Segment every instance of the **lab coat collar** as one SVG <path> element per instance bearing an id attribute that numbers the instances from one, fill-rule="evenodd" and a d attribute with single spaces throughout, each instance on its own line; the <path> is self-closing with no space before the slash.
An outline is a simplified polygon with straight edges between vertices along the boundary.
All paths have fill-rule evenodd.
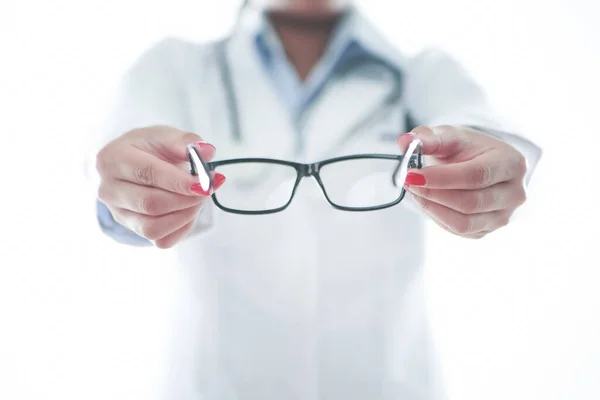
<path id="1" fill-rule="evenodd" d="M 390 91 L 390 85 L 378 79 L 370 79 L 334 80 L 332 85 L 328 85 L 320 95 L 318 101 L 303 116 L 300 129 L 296 129 L 297 125 L 280 99 L 261 63 L 260 55 L 256 50 L 256 36 L 264 26 L 264 15 L 251 8 L 241 15 L 237 31 L 229 39 L 228 56 L 232 72 L 234 89 L 240 105 L 239 114 L 243 129 L 243 145 L 238 150 L 243 154 L 251 154 L 255 157 L 282 158 L 299 161 L 322 159 L 336 144 L 345 135 L 362 120 L 376 111 Z M 391 48 L 381 36 L 373 36 L 376 32 L 356 9 L 351 9 L 343 26 L 339 29 L 348 29 L 355 33 L 354 38 L 369 46 L 395 66 L 402 67 L 403 59 L 400 53 Z M 344 118 L 331 118 L 332 113 L 340 113 L 343 109 Z"/>
<path id="2" fill-rule="evenodd" d="M 406 66 L 407 58 L 393 45 L 389 42 L 381 32 L 377 30 L 373 24 L 368 20 L 364 13 L 355 6 L 352 6 L 341 29 L 347 29 L 349 36 L 353 38 L 362 48 L 385 61 L 399 70 L 403 70 Z"/>
<path id="3" fill-rule="evenodd" d="M 388 41 L 383 34 L 376 29 L 374 25 L 368 20 L 363 11 L 356 6 L 350 6 L 344 17 L 335 30 L 330 47 L 335 47 L 344 50 L 352 43 L 357 44 L 361 49 L 386 62 L 400 71 L 406 67 L 407 57 Z M 247 7 L 241 14 L 239 22 L 239 28 L 252 37 L 259 51 L 268 53 L 268 48 L 284 51 L 283 46 L 263 11 L 253 7 Z M 348 41 L 342 44 L 334 41 Z"/>

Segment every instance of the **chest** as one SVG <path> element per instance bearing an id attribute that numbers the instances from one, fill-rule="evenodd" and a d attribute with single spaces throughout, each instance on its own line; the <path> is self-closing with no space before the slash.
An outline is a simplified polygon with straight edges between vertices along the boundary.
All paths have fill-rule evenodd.
<path id="1" fill-rule="evenodd" d="M 407 112 L 401 98 L 389 100 L 394 97 L 389 80 L 376 80 L 358 77 L 342 81 L 337 81 L 325 87 L 314 103 L 296 118 L 290 114 L 286 105 L 280 101 L 279 94 L 267 77 L 258 70 L 253 72 L 241 71 L 233 75 L 228 89 L 219 78 L 219 72 L 216 68 L 212 72 L 209 89 L 211 95 L 206 102 L 204 92 L 196 94 L 197 103 L 192 109 L 199 111 L 193 115 L 195 131 L 217 147 L 216 160 L 243 158 L 268 158 L 305 163 L 310 163 L 342 156 L 362 154 L 399 154 L 396 138 L 407 130 Z M 335 210 L 325 201 L 321 190 L 312 177 L 305 177 L 302 181 L 293 200 L 295 207 L 290 209 L 287 216 L 268 218 L 269 222 L 295 225 L 285 218 L 300 216 L 305 224 L 318 226 L 319 236 L 333 240 L 339 237 L 338 227 L 348 222 L 359 229 L 350 235 L 359 238 L 359 232 L 372 232 L 376 230 L 383 236 L 388 235 L 389 226 L 413 225 L 417 222 L 413 215 L 401 206 L 375 213 L 351 213 Z M 240 216 L 222 215 L 223 221 L 236 220 Z M 303 236 L 308 237 L 312 228 L 307 226 L 308 231 Z M 369 168 L 368 164 L 361 164 L 361 168 Z M 340 179 L 344 179 L 344 172 L 340 171 Z M 235 102 L 230 102 L 233 94 Z"/>
<path id="2" fill-rule="evenodd" d="M 359 71 L 328 83 L 306 109 L 298 115 L 292 115 L 287 105 L 281 101 L 281 94 L 268 75 L 251 58 L 246 65 L 231 63 L 227 80 L 223 79 L 221 67 L 217 61 L 206 68 L 202 85 L 187 85 L 192 129 L 217 147 L 216 160 L 243 158 L 270 158 L 305 163 L 311 163 L 341 156 L 361 154 L 399 154 L 396 138 L 408 130 L 406 109 L 396 81 L 389 75 L 374 75 L 368 71 Z M 270 218 L 274 223 L 291 215 L 318 225 L 319 236 L 335 238 L 339 233 L 335 227 L 350 221 L 363 232 L 387 232 L 387 227 L 414 224 L 413 215 L 401 206 L 375 213 L 348 213 L 330 208 L 314 179 L 307 177 L 301 182 L 298 193 L 293 200 L 295 206 L 303 203 L 285 216 Z M 236 219 L 240 216 L 222 215 L 222 220 Z M 342 170 L 340 180 L 345 178 Z M 359 236 L 356 230 L 352 235 Z M 331 227 L 330 233 L 325 227 Z"/>
<path id="3" fill-rule="evenodd" d="M 210 202 L 204 212 L 210 215 L 213 227 L 211 234 L 190 245 L 195 253 L 200 245 L 204 263 L 217 278 L 256 292 L 256 296 L 270 292 L 265 289 L 282 282 L 294 282 L 295 292 L 286 285 L 287 295 L 302 298 L 318 286 L 339 286 L 339 276 L 347 277 L 346 287 L 339 299 L 346 300 L 358 293 L 379 293 L 386 282 L 405 282 L 403 274 L 411 275 L 420 263 L 422 234 L 422 219 L 401 205 L 374 212 L 351 212 L 336 210 L 327 203 L 317 182 L 311 177 L 304 177 L 289 207 L 283 212 L 259 216 L 240 215 L 223 212 Z M 390 81 L 362 79 L 335 82 L 327 86 L 313 105 L 296 119 L 291 115 L 266 76 L 257 69 L 246 70 L 238 66 L 232 75 L 232 85 L 236 100 L 233 106 L 228 100 L 229 96 L 216 68 L 210 72 L 203 87 L 190 92 L 193 129 L 217 148 L 216 160 L 257 157 L 308 163 L 346 155 L 376 153 L 399 154 L 395 138 L 406 130 L 406 111 L 401 99 L 389 105 Z M 307 302 L 287 300 L 280 304 L 304 306 Z M 380 271 L 379 279 L 366 286 L 373 279 L 373 266 Z M 239 141 L 234 134 L 235 118 L 240 126 Z M 256 287 L 257 276 L 264 280 Z M 254 286 L 246 288 L 251 281 Z"/>
<path id="4" fill-rule="evenodd" d="M 379 65 L 361 64 L 342 75 L 333 75 L 305 92 L 311 96 L 304 99 L 302 105 L 292 110 L 284 98 L 292 96 L 281 84 L 281 79 L 274 79 L 273 73 L 265 70 L 258 56 L 249 46 L 234 42 L 221 52 L 216 47 L 202 69 L 202 79 L 195 79 L 195 84 L 186 83 L 185 88 L 191 128 L 216 146 L 218 158 L 255 157 L 286 158 L 292 161 L 309 162 L 318 161 L 324 158 L 361 152 L 376 152 L 396 153 L 395 138 L 407 130 L 407 115 L 402 96 L 402 82 L 400 76 Z"/>

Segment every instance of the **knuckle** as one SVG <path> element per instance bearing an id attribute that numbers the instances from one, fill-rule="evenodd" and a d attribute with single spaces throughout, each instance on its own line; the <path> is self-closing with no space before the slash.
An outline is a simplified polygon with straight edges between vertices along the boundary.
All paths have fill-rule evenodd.
<path id="1" fill-rule="evenodd" d="M 102 182 L 98 188 L 97 195 L 98 200 L 102 201 L 105 204 L 109 202 L 111 197 L 109 193 L 110 193 L 108 186 L 105 182 Z"/>
<path id="2" fill-rule="evenodd" d="M 162 233 L 162 228 L 156 220 L 152 218 L 146 218 L 143 222 L 140 229 L 140 234 L 147 239 L 153 241 L 161 239 L 164 235 Z"/>
<path id="3" fill-rule="evenodd" d="M 187 236 L 192 229 L 193 228 L 194 220 L 191 220 L 183 227 L 176 231 L 165 237 L 155 241 L 154 244 L 157 248 L 164 249 L 168 249 L 173 247 L 181 241 L 186 236 Z"/>
<path id="4" fill-rule="evenodd" d="M 188 193 L 192 193 L 188 185 L 187 188 L 184 183 L 177 179 L 172 179 L 170 185 L 172 189 L 175 193 L 180 193 L 184 194 Z"/>
<path id="5" fill-rule="evenodd" d="M 174 241 L 167 239 L 169 238 L 163 238 L 165 239 L 161 239 L 154 242 L 155 247 L 159 249 L 168 249 L 173 248 L 176 243 Z"/>
<path id="6" fill-rule="evenodd" d="M 455 232 L 459 234 L 464 235 L 470 233 L 472 229 L 472 218 L 468 216 L 461 216 L 457 221 L 454 227 Z"/>
<path id="7" fill-rule="evenodd" d="M 462 200 L 458 207 L 458 211 L 467 214 L 472 214 L 478 212 L 482 208 L 484 200 L 483 199 L 483 193 L 479 191 L 475 191 L 477 192 L 466 193 L 462 196 Z"/>
<path id="8" fill-rule="evenodd" d="M 483 239 L 486 235 L 487 237 L 488 232 L 484 232 L 476 234 L 470 237 L 473 238 L 471 239 L 478 240 Z"/>
<path id="9" fill-rule="evenodd" d="M 158 201 L 155 196 L 148 195 L 146 196 L 142 196 L 138 201 L 138 207 L 141 213 L 148 215 L 154 216 L 160 214 L 160 206 Z"/>
<path id="10" fill-rule="evenodd" d="M 518 207 L 524 204 L 527 200 L 527 193 L 525 189 L 522 185 L 519 185 L 519 189 L 517 191 L 515 196 L 516 206 Z"/>
<path id="11" fill-rule="evenodd" d="M 510 221 L 510 214 L 508 213 L 500 213 L 497 219 L 497 223 L 498 227 L 503 227 L 508 225 Z"/>
<path id="12" fill-rule="evenodd" d="M 150 186 L 154 186 L 155 182 L 155 173 L 154 168 L 151 163 L 141 167 L 134 168 L 133 172 L 134 178 L 137 182 L 143 185 Z"/>
<path id="13" fill-rule="evenodd" d="M 526 175 L 527 171 L 527 162 L 526 158 L 522 155 L 519 155 L 515 164 L 516 171 L 519 177 L 523 177 Z"/>
<path id="14" fill-rule="evenodd" d="M 486 163 L 480 163 L 475 166 L 472 170 L 468 177 L 468 183 L 475 187 L 481 187 L 486 186 L 491 179 L 492 173 L 491 167 Z"/>
<path id="15" fill-rule="evenodd" d="M 507 195 L 506 191 L 498 189 L 492 189 L 489 194 L 489 199 L 490 203 L 496 206 L 501 206 L 506 203 Z"/>

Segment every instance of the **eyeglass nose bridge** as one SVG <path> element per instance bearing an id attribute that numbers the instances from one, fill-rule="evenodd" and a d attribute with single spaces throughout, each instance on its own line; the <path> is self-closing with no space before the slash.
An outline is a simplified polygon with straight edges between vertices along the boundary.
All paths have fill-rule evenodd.
<path id="1" fill-rule="evenodd" d="M 318 174 L 320 165 L 319 163 L 313 163 L 309 164 L 304 164 L 301 166 L 300 173 L 301 176 L 304 177 L 316 176 Z"/>

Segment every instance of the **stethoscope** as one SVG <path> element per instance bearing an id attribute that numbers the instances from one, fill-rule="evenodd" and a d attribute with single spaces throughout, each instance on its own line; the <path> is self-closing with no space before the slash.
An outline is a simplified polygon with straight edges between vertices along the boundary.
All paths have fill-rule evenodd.
<path id="1" fill-rule="evenodd" d="M 378 67 L 390 74 L 392 78 L 392 87 L 390 91 L 372 113 L 364 118 L 347 131 L 342 137 L 340 145 L 368 127 L 373 125 L 376 121 L 392 112 L 398 107 L 403 94 L 403 77 L 401 71 L 384 60 L 362 54 L 358 56 L 354 56 L 342 64 L 337 66 L 333 73 L 336 77 L 341 77 L 355 70 L 368 67 Z M 238 28 L 242 13 L 249 5 L 249 0 L 245 0 L 241 6 L 232 33 L 225 38 L 217 42 L 213 45 L 223 92 L 225 97 L 232 138 L 239 143 L 242 139 L 242 130 L 239 111 L 239 106 L 234 85 L 229 61 L 227 55 L 227 46 L 230 39 Z M 416 126 L 407 112 L 405 116 L 404 127 L 407 132 Z"/>
<path id="2" fill-rule="evenodd" d="M 382 68 L 392 76 L 392 88 L 375 110 L 357 123 L 342 136 L 338 145 L 342 145 L 350 139 L 399 107 L 403 92 L 403 83 L 402 74 L 399 70 L 382 59 L 362 54 L 358 56 L 354 56 L 345 62 L 337 66 L 333 72 L 336 76 L 341 77 L 359 68 L 374 67 Z M 225 99 L 231 133 L 233 140 L 238 143 L 242 141 L 242 130 L 239 113 L 239 105 L 235 90 L 229 61 L 227 55 L 227 45 L 239 25 L 242 12 L 249 4 L 249 0 L 245 0 L 241 5 L 233 31 L 229 36 L 217 42 L 213 46 L 217 62 L 217 66 Z M 202 187 L 207 191 L 212 188 L 212 178 L 209 165 L 200 157 L 196 149 L 190 145 L 188 151 L 192 174 L 197 176 Z M 406 152 L 407 157 L 402 161 L 392 175 L 393 182 L 401 185 L 405 178 L 409 167 L 421 167 L 421 165 L 412 165 L 413 154 L 420 153 L 420 141 L 413 141 Z M 404 130 L 409 131 L 415 126 L 409 114 L 405 113 Z"/>

